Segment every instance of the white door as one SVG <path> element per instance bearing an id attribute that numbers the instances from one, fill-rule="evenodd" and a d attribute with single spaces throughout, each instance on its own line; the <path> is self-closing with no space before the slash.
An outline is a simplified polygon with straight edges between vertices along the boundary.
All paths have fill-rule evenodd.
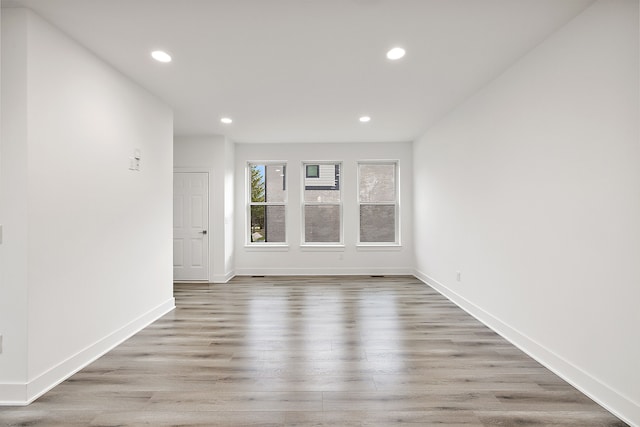
<path id="1" fill-rule="evenodd" d="M 175 172 L 174 177 L 174 227 L 173 232 L 174 236 L 173 247 L 174 281 L 208 280 L 208 266 L 209 262 L 208 251 L 209 245 L 208 222 L 208 173 Z"/>

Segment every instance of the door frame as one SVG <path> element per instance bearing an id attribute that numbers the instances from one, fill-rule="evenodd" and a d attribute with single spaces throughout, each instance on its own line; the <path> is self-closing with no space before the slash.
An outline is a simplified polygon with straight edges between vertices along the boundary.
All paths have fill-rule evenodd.
<path id="1" fill-rule="evenodd" d="M 219 230 L 214 230 L 213 223 L 214 225 L 212 208 L 213 192 L 213 185 L 214 169 L 203 167 L 173 167 L 173 173 L 208 173 L 208 195 L 207 216 L 208 226 L 207 228 L 209 237 L 208 240 L 208 253 L 207 266 L 208 276 L 206 280 L 180 281 L 187 283 L 211 283 L 211 278 L 213 274 L 213 264 L 212 260 L 214 256 L 213 240 L 212 235 Z"/>

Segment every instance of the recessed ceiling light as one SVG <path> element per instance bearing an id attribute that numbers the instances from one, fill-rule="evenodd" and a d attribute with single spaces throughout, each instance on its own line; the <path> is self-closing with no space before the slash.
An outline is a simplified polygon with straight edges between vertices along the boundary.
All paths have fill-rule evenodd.
<path id="1" fill-rule="evenodd" d="M 224 117 L 220 119 L 221 122 L 225 124 L 230 124 L 234 121 L 230 118 L 228 117 Z"/>
<path id="2" fill-rule="evenodd" d="M 166 52 L 157 50 L 152 52 L 151 55 L 154 59 L 160 62 L 166 63 L 171 62 L 172 59 L 170 55 Z"/>
<path id="3" fill-rule="evenodd" d="M 370 121 L 372 119 L 368 116 L 363 116 L 359 118 L 359 121 L 365 123 Z"/>
<path id="4" fill-rule="evenodd" d="M 402 48 L 398 47 L 394 47 L 396 48 L 393 48 L 387 52 L 387 58 L 391 60 L 396 60 L 401 58 L 405 56 L 406 51 Z"/>

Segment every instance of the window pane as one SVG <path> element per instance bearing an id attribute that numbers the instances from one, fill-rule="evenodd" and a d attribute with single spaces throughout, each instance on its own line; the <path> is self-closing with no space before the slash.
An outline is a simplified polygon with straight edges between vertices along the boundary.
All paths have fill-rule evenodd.
<path id="1" fill-rule="evenodd" d="M 395 242 L 395 205 L 360 205 L 360 242 Z"/>
<path id="2" fill-rule="evenodd" d="M 306 178 L 319 178 L 319 165 L 306 165 Z"/>
<path id="3" fill-rule="evenodd" d="M 273 205 L 267 206 L 261 205 L 255 206 L 251 206 L 251 228 L 250 232 L 251 238 L 251 242 L 285 242 L 285 205 Z"/>
<path id="4" fill-rule="evenodd" d="M 395 191 L 396 191 L 395 174 L 395 164 L 361 164 L 359 167 L 359 198 L 360 202 L 395 202 L 396 198 Z"/>
<path id="5" fill-rule="evenodd" d="M 340 164 L 329 164 L 311 165 L 305 165 L 304 196 L 304 202 L 329 203 L 339 203 L 341 199 L 340 190 Z M 313 173 L 317 167 L 318 176 L 309 176 L 309 168 L 312 167 Z"/>
<path id="6" fill-rule="evenodd" d="M 250 167 L 250 183 L 251 187 L 250 200 L 252 202 L 265 202 L 265 165 L 253 165 L 253 163 Z"/>
<path id="7" fill-rule="evenodd" d="M 286 165 L 268 165 L 265 167 L 266 171 L 266 202 L 286 202 Z"/>
<path id="8" fill-rule="evenodd" d="M 306 205 L 304 210 L 305 216 L 305 242 L 340 242 L 340 205 Z"/>
<path id="9" fill-rule="evenodd" d="M 273 202 L 277 203 L 286 201 L 286 165 L 263 165 L 253 164 L 250 166 L 251 174 L 251 202 Z"/>

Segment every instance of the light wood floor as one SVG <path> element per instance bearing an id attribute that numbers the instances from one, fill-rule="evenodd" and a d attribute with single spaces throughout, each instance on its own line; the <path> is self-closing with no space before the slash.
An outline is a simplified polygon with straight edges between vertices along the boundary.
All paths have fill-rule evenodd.
<path id="1" fill-rule="evenodd" d="M 244 276 L 224 285 L 175 285 L 176 309 L 27 407 L 0 409 L 0 425 L 97 426 L 149 425 L 156 426 L 389 426 L 405 424 L 416 426 L 446 425 L 451 426 L 516 425 L 571 426 L 622 426 L 626 425 L 415 278 L 409 277 L 328 277 L 252 278 Z"/>

